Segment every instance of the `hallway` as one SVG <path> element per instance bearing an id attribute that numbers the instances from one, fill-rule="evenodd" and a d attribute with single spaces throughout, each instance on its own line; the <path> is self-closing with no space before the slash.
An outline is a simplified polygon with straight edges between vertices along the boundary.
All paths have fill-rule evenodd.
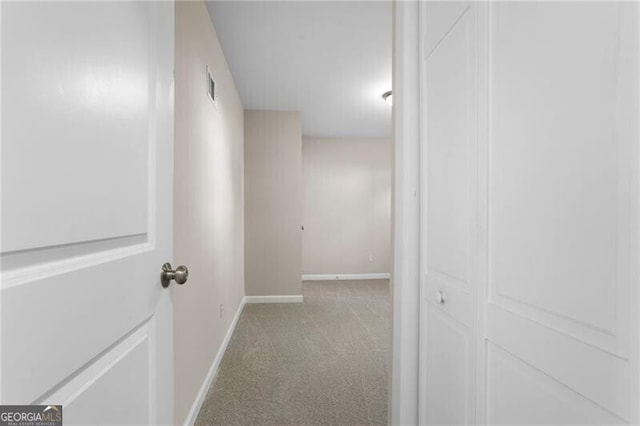
<path id="1" fill-rule="evenodd" d="M 307 281 L 303 283 L 304 304 L 247 304 L 244 308 L 216 378 L 204 402 L 196 424 L 386 424 L 387 420 L 387 386 L 389 331 L 389 280 L 358 280 L 354 281 Z"/>
<path id="2" fill-rule="evenodd" d="M 95 425 L 479 425 L 640 425 L 640 1 L 351 0 L 0 1 L 0 424 Z"/>

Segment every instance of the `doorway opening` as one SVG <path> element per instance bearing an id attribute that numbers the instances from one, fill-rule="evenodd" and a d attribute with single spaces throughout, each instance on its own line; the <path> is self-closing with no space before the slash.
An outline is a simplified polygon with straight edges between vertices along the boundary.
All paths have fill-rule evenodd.
<path id="1" fill-rule="evenodd" d="M 186 89 L 200 69 L 209 69 L 207 81 L 216 81 L 216 106 L 202 103 L 201 122 L 192 122 L 194 111 L 184 116 L 191 125 L 176 125 L 176 158 L 217 182 L 242 180 L 244 295 L 232 279 L 226 287 L 222 275 L 216 289 L 177 295 L 175 316 L 176 420 L 226 424 L 238 421 L 255 424 L 272 422 L 377 424 L 387 422 L 391 360 L 392 181 L 393 165 L 392 104 L 393 2 L 345 2 L 251 2 L 179 2 L 176 7 L 176 105 L 194 101 Z M 186 377 L 193 375 L 192 330 L 204 321 L 215 327 L 221 350 L 218 365 L 209 368 L 208 379 L 199 390 Z M 186 238 L 198 218 L 175 223 L 176 263 L 184 254 L 194 263 L 193 245 Z M 206 134 L 196 152 L 205 156 L 187 158 L 188 142 L 195 126 L 204 126 Z M 215 297 L 215 315 L 194 319 L 193 305 Z M 220 204 L 209 207 L 220 223 L 230 223 Z M 238 202 L 231 194 L 219 190 L 220 201 Z M 204 53 L 189 56 L 197 44 Z M 195 20 L 211 28 L 196 29 Z M 176 215 L 197 211 L 182 208 Z M 203 161 L 210 156 L 210 170 Z M 205 12 L 210 22 L 200 18 Z"/>

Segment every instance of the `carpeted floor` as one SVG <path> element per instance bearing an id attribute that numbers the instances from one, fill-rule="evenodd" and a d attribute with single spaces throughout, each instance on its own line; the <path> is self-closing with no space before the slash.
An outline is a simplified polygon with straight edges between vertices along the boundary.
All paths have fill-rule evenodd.
<path id="1" fill-rule="evenodd" d="M 304 303 L 282 304 L 246 304 L 223 359 L 217 377 L 207 395 L 195 425 L 298 425 L 331 424 L 354 425 L 387 423 L 387 378 L 390 317 L 389 280 L 356 281 L 303 282 Z"/>

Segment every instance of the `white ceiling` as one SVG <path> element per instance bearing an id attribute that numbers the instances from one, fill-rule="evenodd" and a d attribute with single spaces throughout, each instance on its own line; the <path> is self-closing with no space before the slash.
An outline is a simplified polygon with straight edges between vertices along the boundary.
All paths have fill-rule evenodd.
<path id="1" fill-rule="evenodd" d="M 323 137 L 391 137 L 391 107 L 382 100 L 381 94 L 391 89 L 392 71 L 392 4 L 386 1 L 207 1 L 207 5 L 245 109 L 293 110 L 302 112 L 303 135 Z"/>

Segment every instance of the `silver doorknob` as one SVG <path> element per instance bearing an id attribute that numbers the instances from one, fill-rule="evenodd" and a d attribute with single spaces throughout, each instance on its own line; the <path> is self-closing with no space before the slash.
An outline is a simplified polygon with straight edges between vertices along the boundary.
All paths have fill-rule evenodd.
<path id="1" fill-rule="evenodd" d="M 445 296 L 442 290 L 438 290 L 436 294 L 436 300 L 438 304 L 444 304 L 445 302 Z"/>
<path id="2" fill-rule="evenodd" d="M 178 266 L 174 271 L 170 263 L 166 263 L 162 266 L 161 275 L 161 283 L 164 288 L 169 287 L 171 280 L 175 280 L 177 284 L 183 285 L 188 279 L 189 272 L 187 267 L 183 265 Z"/>

